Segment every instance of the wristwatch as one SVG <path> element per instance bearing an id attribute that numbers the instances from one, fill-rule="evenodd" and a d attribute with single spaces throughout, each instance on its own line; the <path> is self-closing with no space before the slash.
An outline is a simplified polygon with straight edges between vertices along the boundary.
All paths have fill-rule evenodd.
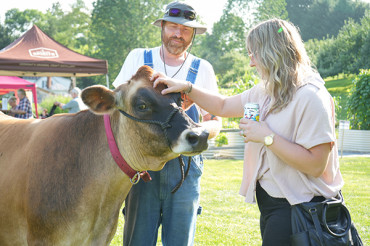
<path id="1" fill-rule="evenodd" d="M 273 144 L 273 139 L 275 134 L 273 133 L 269 135 L 264 137 L 264 142 L 265 146 L 269 146 Z"/>

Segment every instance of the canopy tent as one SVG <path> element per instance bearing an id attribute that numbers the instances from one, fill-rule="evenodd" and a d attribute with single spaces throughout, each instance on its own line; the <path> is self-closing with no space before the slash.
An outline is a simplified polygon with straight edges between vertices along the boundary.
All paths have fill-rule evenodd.
<path id="1" fill-rule="evenodd" d="M 33 100 L 35 104 L 35 112 L 38 119 L 37 99 L 36 90 L 36 85 L 33 83 L 18 77 L 2 76 L 0 76 L 0 95 L 3 94 L 7 93 L 11 91 L 15 91 L 15 95 L 17 90 L 22 88 L 26 90 L 31 90 L 33 95 Z"/>
<path id="2" fill-rule="evenodd" d="M 39 77 L 46 76 L 75 77 L 93 76 L 97 75 L 108 74 L 107 61 L 93 58 L 75 52 L 57 42 L 48 36 L 35 25 L 23 35 L 12 43 L 0 51 L 0 75 L 13 76 L 35 76 Z"/>

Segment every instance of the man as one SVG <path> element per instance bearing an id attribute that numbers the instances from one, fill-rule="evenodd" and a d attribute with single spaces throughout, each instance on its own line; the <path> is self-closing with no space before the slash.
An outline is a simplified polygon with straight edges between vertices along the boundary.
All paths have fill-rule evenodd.
<path id="1" fill-rule="evenodd" d="M 181 171 L 179 165 L 179 159 L 175 159 L 167 163 L 160 172 L 149 172 L 153 180 L 146 183 L 142 180 L 137 184 L 133 186 L 125 202 L 125 220 L 123 245 L 141 245 L 145 246 L 156 245 L 159 225 L 162 224 L 162 243 L 169 246 L 184 245 L 193 245 L 195 230 L 196 218 L 199 208 L 200 179 L 203 169 L 203 158 L 199 155 L 191 158 L 190 170 L 183 184 L 176 192 L 171 193 L 181 179 Z M 152 24 L 161 28 L 162 46 L 150 49 L 135 49 L 129 53 L 119 74 L 113 84 L 116 87 L 128 81 L 141 65 L 151 66 L 155 70 L 166 74 L 171 77 L 186 80 L 213 91 L 217 91 L 216 78 L 212 67 L 209 63 L 190 54 L 191 45 L 196 34 L 201 34 L 207 31 L 205 27 L 196 22 L 196 13 L 192 7 L 184 3 L 172 2 L 167 7 L 163 18 L 157 20 Z M 210 137 L 216 136 L 221 128 L 221 120 L 194 106 L 187 110 L 187 114 L 195 121 L 199 121 L 199 110 L 202 114 L 203 124 L 210 132 Z M 186 171 L 188 164 L 188 157 L 182 157 L 184 161 Z"/>
<path id="2" fill-rule="evenodd" d="M 17 93 L 20 100 L 18 105 L 14 108 L 16 109 L 10 109 L 10 114 L 14 114 L 14 117 L 24 119 L 33 118 L 31 103 L 30 102 L 26 95 L 26 93 L 24 89 L 18 89 Z"/>
<path id="3" fill-rule="evenodd" d="M 59 102 L 55 102 L 54 105 L 59 106 L 62 110 L 68 109 L 68 113 L 76 113 L 82 110 L 87 109 L 86 105 L 85 105 L 80 97 L 81 90 L 77 87 L 76 87 L 72 89 L 70 93 L 73 99 L 66 104 L 64 104 Z"/>

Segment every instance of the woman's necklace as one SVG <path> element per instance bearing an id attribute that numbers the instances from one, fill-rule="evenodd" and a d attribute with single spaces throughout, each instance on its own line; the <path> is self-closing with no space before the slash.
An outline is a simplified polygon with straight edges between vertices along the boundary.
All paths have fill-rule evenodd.
<path id="1" fill-rule="evenodd" d="M 164 70 L 167 77 L 168 75 L 166 69 L 166 65 L 164 53 L 163 42 L 162 43 L 162 57 L 164 66 Z M 187 59 L 189 55 L 189 53 L 187 54 L 185 53 L 186 56 L 183 62 L 180 67 L 173 76 L 170 77 L 173 78 L 174 78 L 176 74 L 180 71 Z"/>

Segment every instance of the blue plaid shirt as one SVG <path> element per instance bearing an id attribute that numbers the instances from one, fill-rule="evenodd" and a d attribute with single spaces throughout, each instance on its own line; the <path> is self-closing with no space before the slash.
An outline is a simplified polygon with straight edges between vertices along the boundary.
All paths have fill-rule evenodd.
<path id="1" fill-rule="evenodd" d="M 25 119 L 31 118 L 33 117 L 32 112 L 32 110 L 30 102 L 27 97 L 24 97 L 24 98 L 20 100 L 19 104 L 17 105 L 15 109 L 17 110 L 21 110 L 27 112 L 24 114 L 17 114 L 13 117 Z"/>

